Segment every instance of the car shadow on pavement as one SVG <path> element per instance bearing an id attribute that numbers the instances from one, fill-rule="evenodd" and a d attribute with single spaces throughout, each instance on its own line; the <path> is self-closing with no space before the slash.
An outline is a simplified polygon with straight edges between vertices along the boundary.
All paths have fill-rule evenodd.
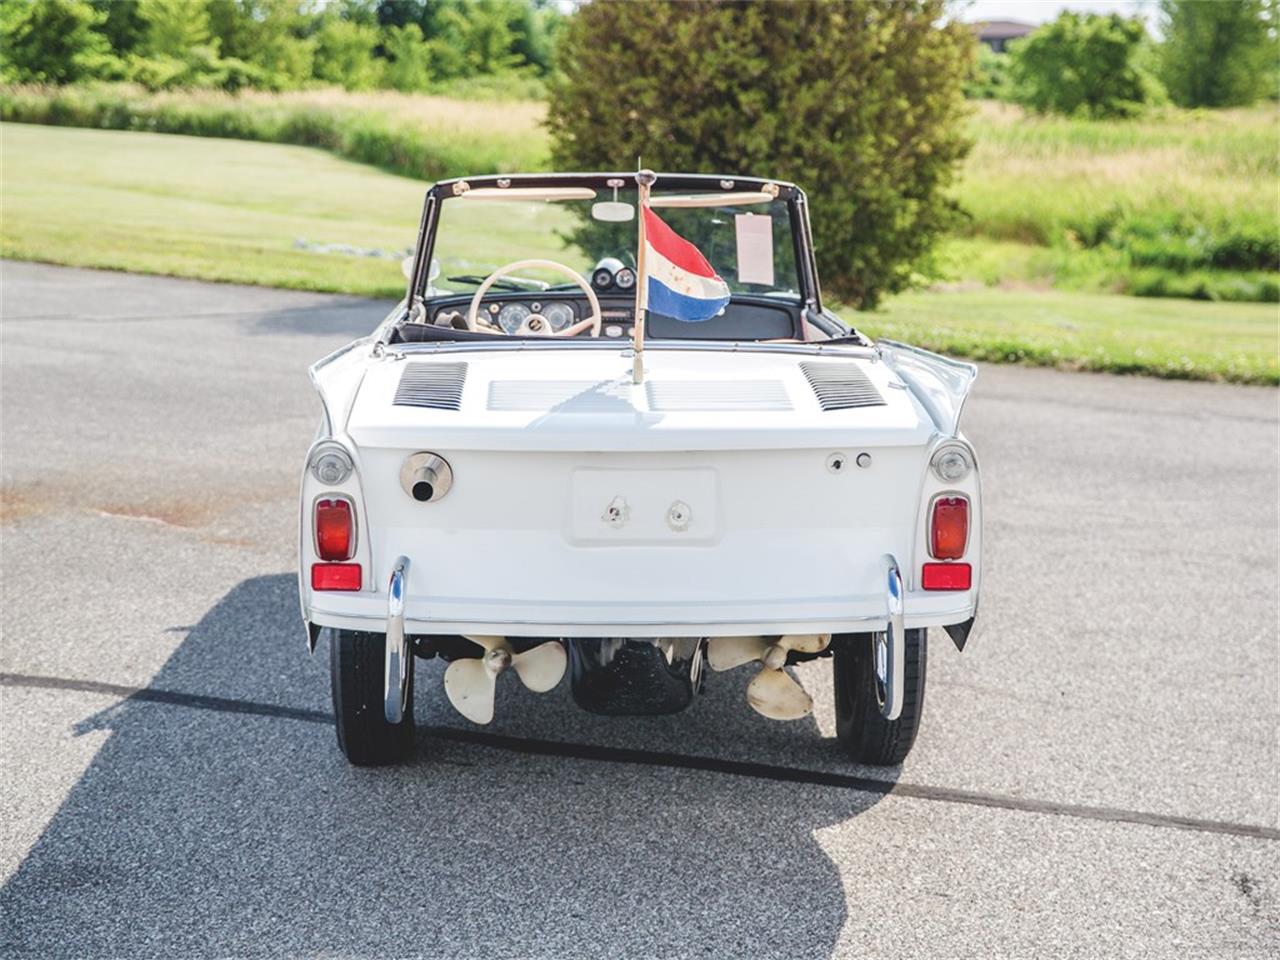
<path id="1" fill-rule="evenodd" d="M 302 306 L 281 307 L 258 311 L 246 325 L 247 332 L 254 334 L 295 334 L 327 336 L 344 336 L 352 340 L 369 335 L 383 320 L 396 303 L 389 300 L 367 300 L 343 296 L 337 296 Z"/>
<path id="2" fill-rule="evenodd" d="M 693 770 L 533 755 L 419 733 L 417 757 L 403 767 L 351 769 L 338 751 L 328 721 L 327 657 L 304 655 L 292 575 L 253 578 L 238 585 L 191 630 L 142 695 L 126 699 L 80 723 L 75 732 L 106 729 L 111 734 L 0 895 L 4 955 L 55 957 L 148 956 L 827 957 L 847 916 L 841 877 L 814 832 L 864 812 L 878 799 L 872 794 Z M 781 735 L 834 750 L 809 721 L 780 726 L 756 717 L 741 700 L 746 671 L 674 718 L 597 719 L 573 705 L 566 683 L 537 699 L 510 684 L 498 709 L 511 719 L 499 733 L 557 739 L 708 756 L 731 730 L 739 759 L 750 759 L 753 740 Z M 417 722 L 465 727 L 444 702 L 437 664 L 418 662 Z M 234 711 L 234 701 L 302 708 L 298 718 Z M 182 691 L 220 701 L 154 702 L 154 691 Z"/>

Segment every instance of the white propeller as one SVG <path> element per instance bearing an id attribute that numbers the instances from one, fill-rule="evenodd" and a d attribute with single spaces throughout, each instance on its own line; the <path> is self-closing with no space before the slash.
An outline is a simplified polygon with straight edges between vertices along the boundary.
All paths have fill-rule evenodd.
<path id="1" fill-rule="evenodd" d="M 780 720 L 800 719 L 812 711 L 812 699 L 784 669 L 788 652 L 818 653 L 827 647 L 831 638 L 829 634 L 816 635 L 787 635 L 771 640 L 761 637 L 716 637 L 708 640 L 708 663 L 715 671 L 723 671 L 752 662 L 760 662 L 763 667 L 747 687 L 747 698 L 750 706 L 765 717 Z"/>
<path id="2" fill-rule="evenodd" d="M 466 636 L 469 640 L 485 649 L 482 657 L 454 660 L 445 671 L 444 682 L 446 694 L 453 706 L 464 716 L 478 724 L 489 724 L 493 719 L 497 677 L 511 667 L 529 690 L 539 693 L 550 691 L 559 683 L 567 668 L 567 657 L 563 645 L 557 641 L 550 641 L 517 654 L 506 638 L 494 636 Z"/>

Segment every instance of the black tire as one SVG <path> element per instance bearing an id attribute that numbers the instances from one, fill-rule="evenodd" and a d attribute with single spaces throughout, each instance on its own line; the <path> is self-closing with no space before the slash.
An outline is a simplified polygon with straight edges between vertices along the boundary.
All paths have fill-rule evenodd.
<path id="1" fill-rule="evenodd" d="M 350 763 L 357 766 L 377 766 L 397 763 L 412 755 L 414 747 L 413 690 L 413 655 L 409 657 L 408 688 L 405 715 L 401 723 L 392 725 L 385 720 L 383 699 L 385 642 L 385 634 L 333 629 L 329 633 L 332 698 L 338 744 Z"/>
<path id="2" fill-rule="evenodd" d="M 897 721 L 887 721 L 881 716 L 873 663 L 872 634 L 858 634 L 845 637 L 833 653 L 834 695 L 838 743 L 851 759 L 861 764 L 883 766 L 901 764 L 910 751 L 916 738 L 923 709 L 927 654 L 927 629 L 904 630 L 905 663 L 903 708 Z"/>

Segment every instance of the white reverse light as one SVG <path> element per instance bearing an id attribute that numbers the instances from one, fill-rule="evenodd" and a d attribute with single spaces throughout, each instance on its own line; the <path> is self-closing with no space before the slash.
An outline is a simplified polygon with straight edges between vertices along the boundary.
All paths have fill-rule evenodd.
<path id="1" fill-rule="evenodd" d="M 336 443 L 326 443 L 316 447 L 311 456 L 309 467 L 312 474 L 317 480 L 326 485 L 331 486 L 343 483 L 351 474 L 354 468 L 351 457 L 343 447 Z"/>
<path id="2" fill-rule="evenodd" d="M 964 479 L 973 469 L 973 461 L 972 456 L 966 448 L 956 445 L 949 445 L 941 448 L 935 452 L 931 460 L 931 467 L 935 475 L 944 482 L 953 483 Z"/>

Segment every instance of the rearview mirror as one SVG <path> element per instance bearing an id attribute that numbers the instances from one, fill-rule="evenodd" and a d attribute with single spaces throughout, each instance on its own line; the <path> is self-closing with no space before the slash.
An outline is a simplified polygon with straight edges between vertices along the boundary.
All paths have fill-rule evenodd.
<path id="1" fill-rule="evenodd" d="M 591 210 L 592 218 L 599 221 L 610 222 L 628 222 L 634 219 L 635 213 L 634 206 L 628 203 L 619 201 L 601 201 L 593 204 Z"/>

